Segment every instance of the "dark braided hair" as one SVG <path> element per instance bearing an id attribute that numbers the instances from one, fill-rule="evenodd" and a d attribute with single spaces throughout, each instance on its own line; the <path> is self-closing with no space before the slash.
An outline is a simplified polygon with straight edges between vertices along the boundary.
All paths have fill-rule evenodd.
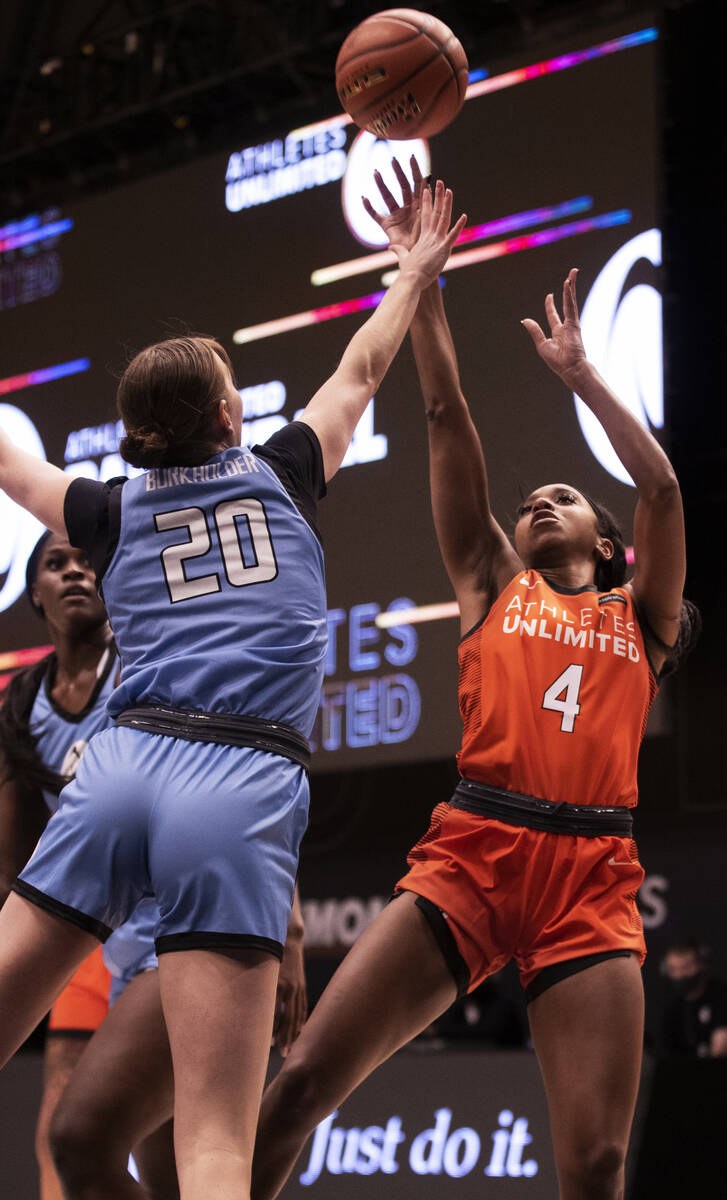
<path id="1" fill-rule="evenodd" d="M 622 532 L 613 514 L 603 506 L 597 503 L 584 492 L 584 497 L 592 509 L 596 517 L 598 534 L 613 544 L 613 554 L 610 559 L 600 558 L 595 569 L 594 582 L 600 591 L 609 591 L 613 588 L 623 586 L 626 579 L 626 549 Z"/>
<path id="2" fill-rule="evenodd" d="M 639 613 L 639 620 L 643 630 L 649 638 L 667 657 L 659 673 L 659 677 L 663 678 L 676 670 L 693 649 L 700 635 L 702 623 L 699 610 L 690 600 L 682 598 L 679 630 L 675 643 L 671 646 L 662 641 L 654 631 L 643 613 Z M 594 581 L 600 591 L 609 591 L 613 588 L 623 586 L 626 575 L 626 557 L 623 535 L 612 513 L 583 493 L 597 518 L 597 531 L 601 537 L 607 538 L 613 543 L 614 553 L 611 559 L 600 559 L 595 572 Z"/>
<path id="3" fill-rule="evenodd" d="M 36 695 L 48 672 L 55 673 L 56 656 L 53 652 L 36 664 L 18 672 L 13 676 L 5 692 L 0 710 L 0 750 L 3 762 L 1 783 L 11 779 L 22 787 L 46 789 L 57 795 L 68 780 L 45 767 L 38 753 L 37 738 L 30 733 L 30 718 Z M 34 611 L 40 616 L 44 617 L 43 608 L 34 601 L 32 593 L 44 547 L 53 536 L 53 531 L 46 529 L 35 544 L 26 564 L 26 595 Z"/>

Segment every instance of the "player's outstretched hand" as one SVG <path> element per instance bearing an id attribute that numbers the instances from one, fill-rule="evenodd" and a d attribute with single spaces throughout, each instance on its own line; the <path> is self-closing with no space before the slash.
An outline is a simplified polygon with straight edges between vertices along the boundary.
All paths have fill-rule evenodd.
<path id="1" fill-rule="evenodd" d="M 411 184 L 397 158 L 392 158 L 392 168 L 401 189 L 402 197 L 401 202 L 396 200 L 379 171 L 374 171 L 374 180 L 381 196 L 388 210 L 386 214 L 380 214 L 366 197 L 362 197 L 364 207 L 369 216 L 377 223 L 389 239 L 390 248 L 398 254 L 409 252 L 418 239 L 420 228 L 419 216 L 422 191 L 425 185 L 418 162 L 412 154 L 410 161 L 412 176 Z"/>
<path id="2" fill-rule="evenodd" d="M 521 322 L 530 335 L 539 355 L 555 374 L 567 382 L 587 361 L 582 339 L 576 297 L 576 286 L 577 268 L 572 268 L 564 282 L 563 289 L 563 321 L 559 316 L 552 293 L 545 298 L 545 309 L 551 336 L 547 337 L 537 322 L 531 319 L 525 319 Z"/>
<path id="3" fill-rule="evenodd" d="M 421 193 L 418 237 L 409 251 L 398 252 L 401 275 L 413 277 L 421 290 L 436 280 L 448 259 L 453 245 L 466 224 L 466 214 L 462 214 L 455 224 L 451 226 L 453 196 L 451 190 L 445 187 L 443 181 L 437 179 L 433 194 L 427 186 L 423 187 Z"/>

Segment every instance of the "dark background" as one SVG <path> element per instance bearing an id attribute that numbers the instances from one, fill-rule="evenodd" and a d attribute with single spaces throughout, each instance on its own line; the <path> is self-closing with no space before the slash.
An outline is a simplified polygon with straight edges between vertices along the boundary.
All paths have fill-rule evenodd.
<path id="1" fill-rule="evenodd" d="M 596 214 L 628 206 L 632 222 L 450 272 L 445 297 L 460 352 L 463 382 L 486 442 L 496 512 L 507 523 L 523 488 L 562 475 L 602 497 L 628 525 L 634 493 L 605 473 L 584 445 L 571 400 L 537 360 L 518 325 L 522 315 L 540 315 L 543 295 L 577 262 L 581 298 L 613 251 L 629 237 L 655 224 L 664 229 L 663 270 L 643 280 L 658 285 L 664 301 L 666 439 L 683 487 L 689 546 L 688 592 L 705 616 L 702 644 L 662 697 L 642 750 L 637 831 L 645 848 L 651 835 L 680 852 L 669 868 L 678 893 L 659 934 L 694 932 L 714 945 L 716 966 L 727 969 L 719 906 L 722 879 L 703 847 L 724 844 L 726 804 L 721 765 L 724 558 L 718 536 L 724 503 L 722 250 L 717 179 L 724 161 L 714 9 L 695 0 L 633 15 L 625 4 L 432 4 L 462 37 L 471 65 L 496 73 L 656 23 L 659 40 L 470 101 L 452 126 L 430 142 L 434 170 L 450 180 L 471 224 L 590 193 Z M 176 328 L 176 318 L 218 335 L 230 349 L 243 387 L 280 378 L 288 388 L 284 416 L 291 417 L 331 369 L 361 316 L 351 316 L 237 348 L 230 340 L 236 328 L 377 290 L 380 272 L 313 289 L 309 270 L 363 254 L 343 221 L 336 182 L 236 214 L 223 208 L 223 180 L 228 154 L 337 112 L 331 86 L 333 59 L 345 32 L 376 5 L 318 5 L 305 35 L 296 15 L 242 5 L 236 23 L 238 63 L 218 62 L 220 79 L 204 64 L 209 45 L 198 35 L 196 60 L 186 39 L 189 22 L 208 20 L 216 38 L 224 36 L 225 6 L 181 5 L 175 32 L 161 7 L 150 24 L 132 11 L 89 5 L 87 28 L 78 5 L 61 31 L 47 9 L 23 57 L 7 63 L 2 83 L 13 101 L 4 132 L 2 222 L 51 207 L 75 224 L 57 243 L 64 279 L 56 295 L 0 311 L 0 378 L 85 355 L 93 362 L 89 372 L 3 397 L 24 406 L 40 428 L 49 458 L 62 464 L 67 432 L 113 418 L 114 377 L 129 351 Z M 451 788 L 458 729 L 455 689 L 456 621 L 417 625 L 417 656 L 401 669 L 415 679 L 424 703 L 419 729 L 408 742 L 319 755 L 302 866 L 303 887 L 311 901 L 385 895 L 432 808 Z M 341 471 L 323 508 L 331 608 L 409 598 L 419 604 L 450 599 L 427 508 L 424 428 L 410 353 L 405 346 L 375 403 L 375 429 L 389 438 L 389 458 Z M 124 76 L 129 93 L 105 89 L 111 48 L 134 25 L 141 39 L 168 37 L 164 68 L 133 107 L 134 77 Z M 0 650 L 15 650 L 42 641 L 40 629 L 20 600 L 0 618 Z M 335 685 L 370 674 L 351 670 L 347 622 L 337 629 Z M 277 60 L 250 57 L 277 15 Z M 198 76 L 181 100 L 171 70 Z M 61 65 L 46 77 L 37 68 L 56 46 Z M 393 639 L 384 633 L 363 648 L 381 653 Z M 334 959 L 320 959 L 321 982 Z M 40 132 L 41 108 L 53 127 Z M 374 676 L 394 671 L 383 659 Z M 245 88 L 267 100 L 253 105 Z"/>
<path id="2" fill-rule="evenodd" d="M 7 395 L 34 420 L 49 459 L 62 465 L 69 433 L 114 419 L 115 374 L 128 352 L 163 336 L 180 324 L 216 335 L 229 351 L 241 388 L 280 379 L 287 391 L 283 415 L 291 420 L 331 372 L 362 316 L 355 314 L 237 346 L 235 330 L 380 290 L 381 269 L 315 289 L 310 272 L 367 253 L 345 223 L 338 181 L 236 212 L 226 210 L 224 184 L 228 155 L 224 152 L 59 208 L 58 218 L 74 221 L 53 247 L 63 267 L 57 292 L 1 311 L 0 379 L 82 357 L 90 360 L 90 370 Z M 597 275 L 620 246 L 656 224 L 658 133 L 655 113 L 658 42 L 651 42 L 471 99 L 452 126 L 431 141 L 432 171 L 452 184 L 471 225 L 585 196 L 593 198 L 585 218 L 630 209 L 630 222 L 498 257 L 446 273 L 446 302 L 462 365 L 462 382 L 486 445 L 493 508 L 508 529 L 521 494 L 546 481 L 566 480 L 596 496 L 617 513 L 629 541 L 634 489 L 613 479 L 591 454 L 578 427 L 573 398 L 540 362 L 519 322 L 526 315 L 542 316 L 545 293 L 558 290 L 570 264 L 580 265 L 579 290 L 584 301 Z M 356 724 L 337 750 L 329 737 L 316 758 L 316 771 L 441 758 L 454 752 L 460 732 L 456 703 L 457 620 L 417 625 L 411 635 L 413 659 L 396 655 L 401 637 L 375 630 L 368 614 L 361 646 L 356 640 L 352 607 L 406 598 L 418 605 L 451 600 L 451 591 L 439 558 L 429 510 L 425 426 L 411 352 L 407 346 L 394 363 L 375 400 L 375 431 L 388 439 L 388 457 L 340 471 L 320 512 L 327 563 L 329 607 L 347 614 L 334 632 L 328 690 L 350 683 L 344 722 Z M 383 703 L 372 676 L 398 686 L 402 672 L 421 700 L 421 716 L 410 738 L 387 741 Z M 14 650 L 38 642 L 38 623 L 22 596 L 0 615 L 0 649 Z M 644 19 L 557 39 L 538 47 L 538 61 L 644 28 Z M 660 286 L 659 272 L 642 259 L 628 280 Z M 491 77 L 528 63 L 509 56 L 486 64 Z M 27 266 L 46 251 L 43 244 L 8 254 Z M 375 703 L 380 727 L 367 737 L 365 704 Z M 522 233 L 573 221 L 573 217 L 534 224 Z M 358 131 L 348 126 L 346 149 Z M 660 727 L 672 727 L 663 711 Z"/>
<path id="3" fill-rule="evenodd" d="M 571 403 L 519 339 L 518 318 L 539 313 L 542 299 L 573 261 L 581 266 L 581 296 L 619 240 L 654 222 L 662 228 L 666 438 L 684 493 L 689 555 L 687 590 L 705 619 L 701 645 L 666 693 L 659 720 L 642 747 L 637 835 L 647 875 L 641 898 L 647 937 L 647 1037 L 653 1045 L 665 992 L 658 962 L 671 940 L 693 934 L 712 946 L 714 969 L 726 975 L 724 857 L 727 809 L 722 762 L 725 657 L 723 528 L 725 501 L 723 174 L 725 167 L 723 76 L 724 15 L 711 0 L 668 0 L 638 20 L 624 0 L 554 2 L 550 0 L 433 1 L 426 6 L 459 33 L 473 68 L 541 62 L 558 48 L 594 45 L 610 32 L 658 25 L 658 43 L 470 103 L 451 130 L 431 142 L 435 169 L 447 175 L 472 223 L 592 191 L 599 211 L 627 204 L 641 221 L 451 273 L 445 298 L 460 348 L 464 382 L 487 442 L 499 515 L 508 517 L 519 486 L 541 482 L 539 442 L 549 478 L 582 447 Z M 335 112 L 331 81 L 336 52 L 347 31 L 380 5 L 352 0 L 248 3 L 25 3 L 9 0 L 0 14 L 0 224 L 54 207 L 77 221 L 58 246 L 67 275 L 60 296 L 0 315 L 0 378 L 89 353 L 92 372 L 2 398 L 23 403 L 41 425 L 49 458 L 63 463 L 64 431 L 111 417 L 114 370 L 130 349 L 167 332 L 162 322 L 180 316 L 224 338 L 245 324 L 375 290 L 379 276 L 364 276 L 311 292 L 307 270 L 359 254 L 335 204 L 322 215 L 322 201 L 337 185 L 275 202 L 255 214 L 227 214 L 220 202 L 227 153 Z M 371 754 L 316 775 L 300 880 L 311 931 L 309 974 L 313 998 L 346 948 L 388 893 L 431 808 L 453 788 L 457 729 L 453 622 L 418 627 L 420 651 L 412 668 L 425 676 L 434 724 L 397 762 L 370 767 Z M 330 603 L 345 605 L 406 595 L 420 603 L 449 598 L 428 519 L 421 422 L 409 354 L 405 348 L 376 407 L 376 429 L 389 435 L 389 460 L 342 471 L 327 503 Z M 640 1174 L 645 1198 L 677 1181 L 683 1194 L 719 1195 L 719 1184 L 698 1179 L 720 1137 L 697 1147 L 685 1115 L 709 1133 L 712 1091 L 682 1068 L 678 1079 L 660 1081 L 661 1108 L 646 1131 L 655 1156 Z M 349 318 L 235 351 L 236 366 L 250 365 L 241 385 L 284 376 L 289 392 L 286 415 L 324 378 L 360 318 Z M 18 605 L 0 618 L 0 651 L 36 644 L 43 636 Z M 631 494 L 602 473 L 586 450 L 583 478 L 626 518 Z M 477 1076 L 489 1117 L 509 1055 Z M 278 238 L 287 292 L 267 257 L 287 206 L 296 214 L 286 239 Z M 630 56 L 649 63 L 641 83 L 612 76 Z M 509 968 L 497 978 L 501 993 L 522 1006 L 515 974 Z M 543 430 L 542 413 L 558 414 L 558 433 Z M 336 550 L 335 522 L 348 540 L 345 555 Z M 249 270 L 249 257 L 264 250 L 264 269 Z M 478 110 L 485 114 L 473 145 L 471 125 Z M 69 403 L 85 415 L 70 422 Z M 535 419 L 538 439 L 523 433 Z M 539 103 L 527 111 L 528 91 Z"/>

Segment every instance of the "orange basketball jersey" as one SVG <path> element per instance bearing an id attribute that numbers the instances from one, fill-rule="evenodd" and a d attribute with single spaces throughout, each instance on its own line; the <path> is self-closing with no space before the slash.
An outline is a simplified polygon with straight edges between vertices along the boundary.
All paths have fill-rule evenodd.
<path id="1" fill-rule="evenodd" d="M 102 948 L 99 944 L 81 964 L 55 1002 L 49 1016 L 48 1030 L 50 1034 L 71 1036 L 81 1033 L 92 1034 L 102 1023 L 108 1013 L 111 977 L 103 961 Z"/>
<path id="2" fill-rule="evenodd" d="M 537 570 L 519 573 L 500 594 L 486 618 L 460 642 L 459 704 L 464 727 L 462 745 L 457 760 L 462 776 L 508 790 L 575 805 L 632 806 L 637 803 L 637 757 L 647 717 L 658 686 L 647 659 L 632 597 L 623 587 L 601 594 L 593 584 L 580 589 L 560 589 L 546 582 Z"/>

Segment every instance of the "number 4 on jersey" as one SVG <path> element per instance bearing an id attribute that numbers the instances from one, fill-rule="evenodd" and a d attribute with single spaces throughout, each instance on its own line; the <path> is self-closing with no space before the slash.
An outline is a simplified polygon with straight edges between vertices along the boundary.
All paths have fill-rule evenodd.
<path id="1" fill-rule="evenodd" d="M 542 708 L 562 713 L 561 726 L 561 731 L 573 733 L 575 720 L 580 711 L 580 705 L 578 699 L 584 665 L 572 664 L 567 667 L 547 689 L 543 695 Z"/>

